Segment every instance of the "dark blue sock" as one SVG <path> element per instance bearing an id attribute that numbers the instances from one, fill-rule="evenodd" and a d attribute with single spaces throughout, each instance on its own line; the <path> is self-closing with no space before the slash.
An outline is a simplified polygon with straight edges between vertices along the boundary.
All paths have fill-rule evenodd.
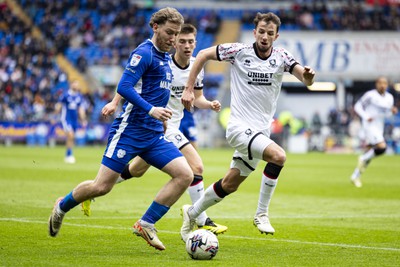
<path id="1" fill-rule="evenodd" d="M 72 153 L 72 149 L 70 148 L 68 148 L 66 152 L 66 156 L 70 156 L 74 153 Z"/>
<path id="2" fill-rule="evenodd" d="M 141 219 L 145 221 L 153 224 L 157 222 L 159 220 L 167 213 L 170 208 L 166 206 L 160 204 L 154 201 L 152 203 L 146 212 Z"/>
<path id="3" fill-rule="evenodd" d="M 60 209 L 65 212 L 67 212 L 71 209 L 80 204 L 81 203 L 76 202 L 72 195 L 72 192 L 69 193 L 69 194 L 65 196 L 63 200 L 61 200 L 59 206 L 60 204 Z"/>

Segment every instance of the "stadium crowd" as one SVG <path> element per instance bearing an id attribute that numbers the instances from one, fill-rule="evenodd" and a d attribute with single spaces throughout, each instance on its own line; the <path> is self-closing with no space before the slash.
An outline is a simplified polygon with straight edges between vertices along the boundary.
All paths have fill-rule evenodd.
<path id="1" fill-rule="evenodd" d="M 47 120 L 53 109 L 56 98 L 56 90 L 67 83 L 66 77 L 54 63 L 52 59 L 56 52 L 53 47 L 44 41 L 33 37 L 31 28 L 11 13 L 6 4 L 2 3 L 0 7 L 0 21 L 2 21 L 0 28 L 1 41 L 0 56 L 0 120 L 5 121 L 32 121 Z"/>
<path id="2" fill-rule="evenodd" d="M 127 0 L 120 1 L 94 0 L 77 1 L 69 0 L 60 1 L 54 0 L 20 0 L 19 3 L 27 15 L 40 30 L 44 37 L 40 39 L 33 36 L 32 25 L 28 25 L 11 12 L 5 1 L 0 4 L 0 121 L 51 121 L 55 103 L 62 92 L 69 87 L 66 74 L 61 71 L 54 59 L 58 53 L 64 54 L 82 73 L 86 72 L 88 66 L 95 64 L 114 65 L 124 66 L 131 49 L 150 36 L 150 27 L 145 23 L 154 10 L 150 7 L 141 8 Z M 324 1 L 296 1 L 288 8 L 276 10 L 258 10 L 263 12 L 274 11 L 281 17 L 283 30 L 320 30 L 357 31 L 380 30 L 400 31 L 400 6 L 377 6 L 365 5 L 364 1 L 352 1 L 331 7 Z M 199 30 L 197 51 L 205 46 L 209 46 L 217 32 L 223 18 L 213 10 L 187 10 L 183 13 L 186 22 L 194 24 Z M 88 116 L 92 122 L 100 121 L 102 116 L 90 113 L 95 109 L 95 103 L 102 105 L 111 99 L 112 95 L 108 93 L 102 94 L 94 90 L 85 96 L 88 106 Z M 340 135 L 350 125 L 351 111 L 333 113 L 326 121 Z M 256 11 L 241 11 L 242 24 L 252 28 L 252 19 Z M 211 85 L 210 94 L 215 97 L 219 86 L 218 81 L 212 79 L 204 82 Z M 338 121 L 343 127 L 337 127 Z M 201 43 L 207 39 L 206 45 Z"/>
<path id="3" fill-rule="evenodd" d="M 290 8 L 284 8 L 274 11 L 281 19 L 282 23 L 282 29 L 293 30 L 308 30 L 339 31 L 400 31 L 400 5 L 367 5 L 365 1 L 356 1 L 346 1 L 346 3 L 340 4 L 340 1 L 294 1 Z M 244 12 L 242 18 L 242 23 L 251 27 L 253 23 L 252 19 L 254 12 Z M 332 7 L 328 7 L 328 2 L 339 2 L 338 6 Z"/>

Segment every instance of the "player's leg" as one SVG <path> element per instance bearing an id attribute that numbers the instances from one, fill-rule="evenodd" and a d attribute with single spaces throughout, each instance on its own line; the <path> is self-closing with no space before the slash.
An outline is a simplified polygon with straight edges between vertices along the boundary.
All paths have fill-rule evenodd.
<path id="1" fill-rule="evenodd" d="M 144 160 L 157 168 L 170 175 L 171 179 L 160 189 L 154 200 L 141 219 L 137 221 L 133 227 L 134 233 L 143 238 L 152 246 L 159 250 L 163 250 L 166 248 L 159 239 L 156 233 L 155 224 L 158 221 L 168 212 L 170 208 L 186 190 L 190 184 L 193 178 L 193 173 L 186 160 L 177 148 L 172 143 L 168 142 L 162 138 L 157 145 L 155 145 L 153 150 L 147 152 L 141 155 Z"/>
<path id="2" fill-rule="evenodd" d="M 72 191 L 64 197 L 58 199 L 55 205 L 52 213 L 49 219 L 49 232 L 51 236 L 55 237 L 58 233 L 61 227 L 62 221 L 65 214 L 71 209 L 78 205 L 82 202 L 89 199 L 107 194 L 112 188 L 116 180 L 119 175 L 119 173 L 102 164 L 101 165 L 95 180 L 85 181 L 81 183 Z"/>
<path id="3" fill-rule="evenodd" d="M 81 183 L 71 192 L 59 201 L 57 201 L 49 220 L 49 231 L 51 236 L 56 236 L 60 228 L 65 213 L 79 204 L 85 201 L 108 193 L 113 187 L 119 175 L 122 171 L 127 163 L 139 152 L 135 146 L 135 140 L 126 140 L 129 146 L 120 144 L 121 135 L 124 134 L 124 139 L 129 139 L 133 135 L 125 134 L 119 130 L 122 119 L 114 121 L 109 134 L 109 143 L 108 143 L 98 172 L 95 179 L 86 181 Z M 124 130 L 130 131 L 125 128 Z"/>
<path id="4" fill-rule="evenodd" d="M 359 156 L 357 165 L 350 179 L 353 184 L 357 187 L 362 187 L 361 175 L 365 170 L 373 158 L 378 156 L 384 154 L 387 146 L 383 136 L 383 130 L 373 126 L 371 127 L 365 127 L 366 139 L 369 144 L 370 144 L 362 155 Z"/>
<path id="5" fill-rule="evenodd" d="M 134 177 L 139 177 L 143 176 L 145 172 L 149 169 L 150 165 L 146 162 L 140 157 L 136 156 L 130 163 L 125 166 L 121 173 L 116 181 L 116 183 L 120 183 Z M 84 215 L 89 216 L 91 215 L 91 205 L 93 200 L 94 202 L 94 198 L 83 201 L 81 204 Z"/>
<path id="6" fill-rule="evenodd" d="M 64 125 L 63 123 L 64 130 L 66 134 L 66 150 L 65 157 L 64 159 L 65 163 L 73 164 L 76 162 L 75 158 L 73 154 L 73 150 L 75 141 L 75 129 L 73 125 L 69 123 L 65 123 Z"/>
<path id="7" fill-rule="evenodd" d="M 127 165 L 125 167 L 117 181 L 117 183 L 119 183 L 127 180 L 133 178 L 138 178 L 144 175 L 151 165 L 149 164 L 145 161 L 139 156 L 137 156 Z"/>
<path id="8" fill-rule="evenodd" d="M 185 243 L 189 234 L 193 230 L 195 223 L 196 218 L 203 212 L 210 207 L 220 202 L 228 195 L 236 191 L 241 183 L 246 179 L 246 176 L 241 176 L 239 169 L 235 168 L 231 168 L 226 174 L 223 178 L 209 186 L 205 191 L 204 195 L 197 201 L 192 205 L 184 205 L 181 210 L 183 219 L 183 223 L 181 229 L 181 238 Z"/>
<path id="9" fill-rule="evenodd" d="M 188 189 L 189 194 L 193 204 L 198 200 L 204 195 L 203 169 L 203 163 L 201 158 L 197 151 L 191 144 L 187 143 L 187 145 L 181 148 L 181 151 L 185 157 L 189 164 L 194 174 L 194 178 Z M 216 234 L 224 233 L 228 228 L 226 226 L 222 225 L 216 223 L 208 217 L 204 210 L 196 219 L 196 223 L 199 228 L 206 229 Z"/>
<path id="10" fill-rule="evenodd" d="M 286 160 L 286 155 L 284 150 L 278 145 L 264 135 L 260 135 L 253 141 L 253 147 L 264 148 L 262 154 L 263 160 L 267 162 L 262 175 L 261 179 L 261 183 L 258 204 L 255 217 L 254 218 L 253 224 L 258 228 L 261 233 L 272 234 L 276 232 L 270 223 L 269 218 L 269 207 L 272 197 L 277 185 L 280 172 Z M 255 148 L 254 155 L 257 151 Z"/>

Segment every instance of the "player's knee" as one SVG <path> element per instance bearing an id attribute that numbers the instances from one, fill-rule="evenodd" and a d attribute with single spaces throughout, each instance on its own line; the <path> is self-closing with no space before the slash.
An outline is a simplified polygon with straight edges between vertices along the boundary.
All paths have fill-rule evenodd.
<path id="1" fill-rule="evenodd" d="M 374 152 L 376 156 L 378 156 L 384 154 L 386 150 L 386 146 L 382 147 L 380 147 L 374 148 Z"/>
<path id="2" fill-rule="evenodd" d="M 192 164 L 191 167 L 194 174 L 201 175 L 203 174 L 204 168 L 202 163 L 198 163 L 196 164 Z"/>
<path id="3" fill-rule="evenodd" d="M 194 175 L 190 168 L 185 168 L 187 169 L 182 169 L 177 175 L 178 181 L 181 186 L 186 187 L 190 187 L 188 186 L 192 183 Z"/>
<path id="4" fill-rule="evenodd" d="M 282 166 L 283 166 L 286 160 L 286 154 L 284 150 L 282 149 L 283 150 L 276 151 L 272 156 L 270 161 L 269 162 Z"/>
<path id="5" fill-rule="evenodd" d="M 137 178 L 141 177 L 145 174 L 146 170 L 144 169 L 139 169 L 137 170 L 130 170 L 131 177 L 135 177 Z"/>

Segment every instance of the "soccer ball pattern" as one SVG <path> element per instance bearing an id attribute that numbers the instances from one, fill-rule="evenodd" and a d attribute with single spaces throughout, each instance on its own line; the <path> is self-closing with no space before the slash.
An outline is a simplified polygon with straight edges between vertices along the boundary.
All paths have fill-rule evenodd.
<path id="1" fill-rule="evenodd" d="M 209 260 L 213 258 L 217 254 L 219 246 L 218 240 L 215 234 L 207 230 L 199 229 L 192 232 L 189 236 L 186 243 L 186 250 L 192 259 L 201 260 Z"/>

